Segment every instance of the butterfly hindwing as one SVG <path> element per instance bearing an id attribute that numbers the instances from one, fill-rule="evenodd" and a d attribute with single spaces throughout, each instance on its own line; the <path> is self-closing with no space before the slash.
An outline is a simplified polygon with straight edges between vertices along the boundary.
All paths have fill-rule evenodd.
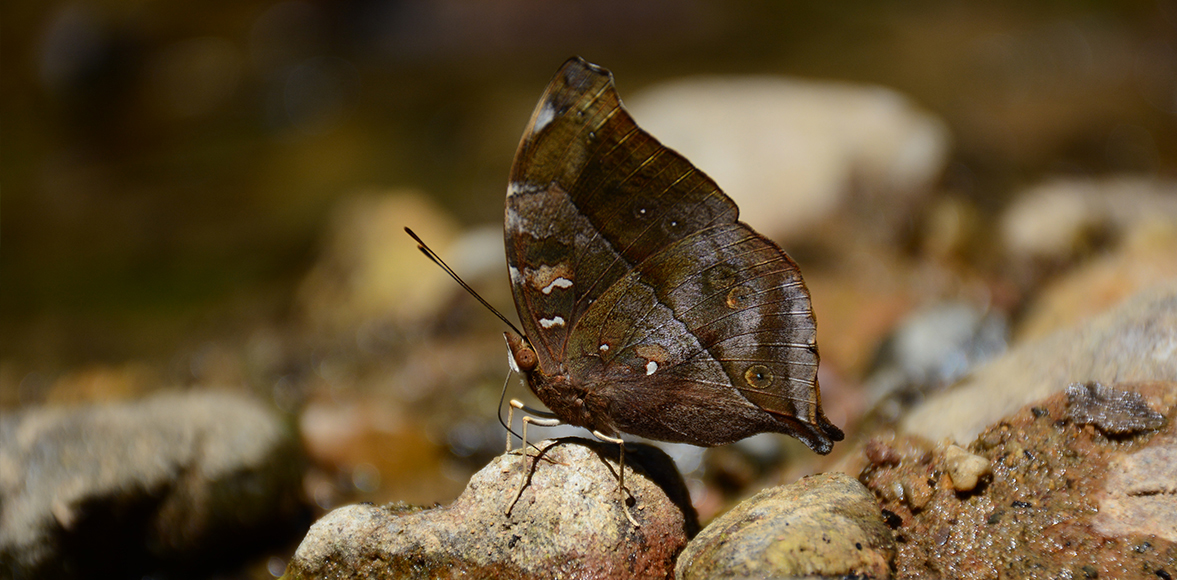
<path id="1" fill-rule="evenodd" d="M 695 234 L 649 258 L 601 297 L 572 331 L 567 356 L 568 371 L 575 377 L 595 377 L 601 397 L 615 404 L 607 411 L 618 430 L 662 440 L 715 444 L 733 441 L 764 431 L 787 431 L 819 450 L 828 449 L 836 432 L 821 412 L 817 384 L 816 332 L 808 293 L 793 262 L 769 241 L 740 223 L 730 223 Z M 686 261 L 694 267 L 680 267 Z"/>

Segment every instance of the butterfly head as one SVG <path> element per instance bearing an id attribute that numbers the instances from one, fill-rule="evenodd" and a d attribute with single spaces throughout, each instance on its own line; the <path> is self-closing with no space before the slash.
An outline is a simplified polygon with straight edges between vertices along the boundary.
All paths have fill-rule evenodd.
<path id="1" fill-rule="evenodd" d="M 526 338 L 513 331 L 504 332 L 509 350 L 508 361 L 512 369 L 523 374 L 526 385 L 552 413 L 564 423 L 580 426 L 612 435 L 616 431 L 603 409 L 586 401 L 586 391 L 571 384 L 567 374 L 558 372 L 549 375 L 540 367 L 538 355 Z"/>
<path id="2" fill-rule="evenodd" d="M 538 367 L 538 358 L 534 349 L 526 339 L 514 331 L 508 330 L 504 334 L 509 350 L 508 357 L 508 362 L 513 371 L 529 374 Z"/>

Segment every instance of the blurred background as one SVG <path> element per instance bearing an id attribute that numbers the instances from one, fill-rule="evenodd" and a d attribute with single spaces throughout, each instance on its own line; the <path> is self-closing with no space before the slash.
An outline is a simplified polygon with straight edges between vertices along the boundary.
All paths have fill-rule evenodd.
<path id="1" fill-rule="evenodd" d="M 492 303 L 514 318 L 501 246 L 503 198 L 512 155 L 536 101 L 560 63 L 576 54 L 611 70 L 638 123 L 687 156 L 739 202 L 751 224 L 777 240 L 803 267 L 817 310 L 824 401 L 831 419 L 853 435 L 855 422 L 886 397 L 895 409 L 1002 349 L 1011 337 L 1035 335 L 1091 306 L 1036 302 L 1039 290 L 1111 255 L 1111 273 L 1086 273 L 1069 283 L 1105 287 L 1109 303 L 1135 281 L 1176 273 L 1170 255 L 1153 262 L 1149 252 L 1169 247 L 1177 214 L 1177 2 L 773 2 L 360 0 L 335 2 L 251 1 L 192 4 L 135 1 L 7 3 L 0 24 L 2 139 L 0 149 L 0 409 L 132 400 L 163 389 L 231 389 L 261 399 L 295 424 L 311 460 L 304 495 L 318 512 L 355 498 L 425 504 L 450 501 L 504 443 L 494 414 L 506 368 L 499 323 L 421 256 L 401 228 L 412 226 Z M 783 437 L 707 454 L 674 450 L 705 520 L 757 480 L 786 478 L 818 467 Z"/>

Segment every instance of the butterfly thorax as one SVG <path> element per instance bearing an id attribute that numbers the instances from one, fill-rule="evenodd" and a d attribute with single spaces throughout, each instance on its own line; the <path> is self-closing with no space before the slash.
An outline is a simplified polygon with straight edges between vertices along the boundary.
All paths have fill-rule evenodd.
<path id="1" fill-rule="evenodd" d="M 548 373 L 540 367 L 535 351 L 526 340 L 513 332 L 509 331 L 504 333 L 508 343 L 510 362 L 515 370 L 523 374 L 528 387 L 552 413 L 565 423 L 583 427 L 610 435 L 616 434 L 616 429 L 605 419 L 607 413 L 593 411 L 594 402 L 601 403 L 592 397 L 585 385 L 577 385 L 567 373 L 559 372 Z"/>

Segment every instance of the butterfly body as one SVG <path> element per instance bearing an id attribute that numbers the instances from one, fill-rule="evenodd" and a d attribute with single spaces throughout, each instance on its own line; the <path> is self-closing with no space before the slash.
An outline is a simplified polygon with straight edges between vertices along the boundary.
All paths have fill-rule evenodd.
<path id="1" fill-rule="evenodd" d="M 658 440 L 708 446 L 726 444 L 760 432 L 788 432 L 819 453 L 827 453 L 843 433 L 823 415 L 817 381 L 816 327 L 807 290 L 796 265 L 777 245 L 738 220 L 738 207 L 702 171 L 640 129 L 621 105 L 609 72 L 574 57 L 560 69 L 537 106 L 517 152 L 506 199 L 505 236 L 513 296 L 527 337 L 506 333 L 513 364 L 524 374 L 527 385 L 559 420 L 612 436 L 623 432 Z"/>

